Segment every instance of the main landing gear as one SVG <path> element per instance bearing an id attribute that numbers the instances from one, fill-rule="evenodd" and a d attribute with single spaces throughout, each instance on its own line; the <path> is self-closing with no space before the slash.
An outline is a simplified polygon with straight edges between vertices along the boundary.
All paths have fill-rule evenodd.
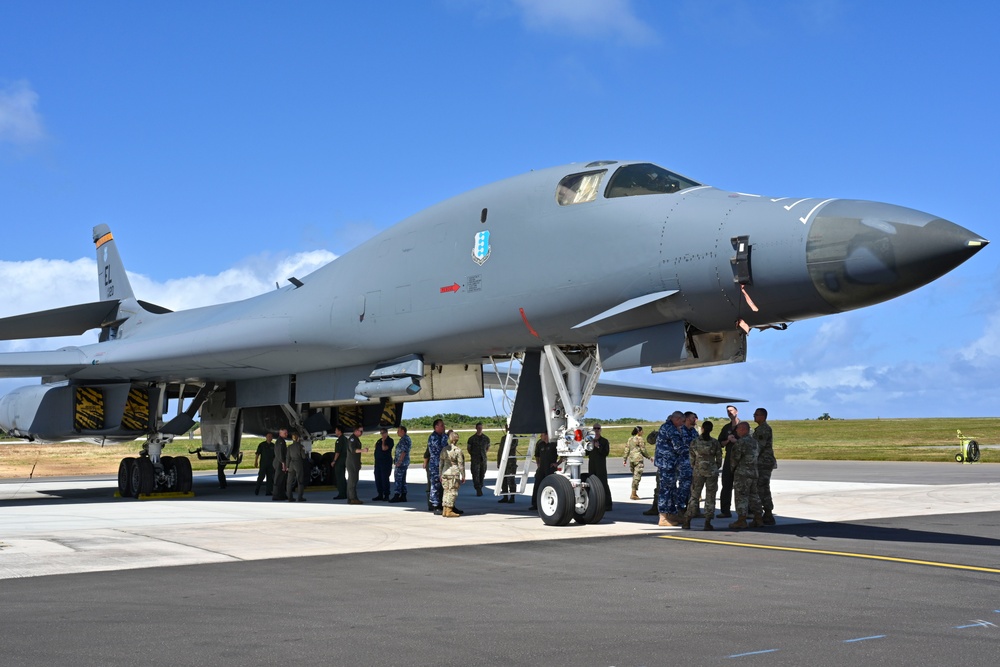
<path id="1" fill-rule="evenodd" d="M 157 432 L 151 434 L 143 445 L 138 457 L 126 457 L 121 460 L 118 472 L 118 492 L 120 496 L 137 498 L 156 493 L 190 493 L 192 489 L 192 467 L 189 459 L 183 456 L 173 457 L 161 455 L 163 447 L 173 441 L 174 437 L 188 431 L 194 423 L 194 415 L 215 389 L 214 384 L 201 387 L 188 409 L 183 409 L 184 385 L 179 390 L 177 417 L 162 425 L 162 402 L 157 402 L 157 408 L 149 421 L 160 425 Z M 166 387 L 161 385 L 161 394 L 165 393 Z"/>
<path id="2" fill-rule="evenodd" d="M 183 456 L 173 457 L 160 455 L 163 447 L 173 436 L 165 437 L 158 435 L 152 437 L 143 447 L 139 456 L 122 458 L 118 472 L 118 489 L 120 496 L 137 498 L 155 493 L 190 493 L 192 489 L 192 467 L 189 459 Z"/>

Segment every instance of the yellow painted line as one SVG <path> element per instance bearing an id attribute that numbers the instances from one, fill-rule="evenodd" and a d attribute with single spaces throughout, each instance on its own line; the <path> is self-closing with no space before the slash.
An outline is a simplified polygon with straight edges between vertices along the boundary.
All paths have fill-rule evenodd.
<path id="1" fill-rule="evenodd" d="M 686 537 L 667 535 L 661 535 L 660 538 L 664 539 L 720 545 L 803 553 L 848 557 L 911 564 L 946 568 L 1000 574 L 1000 569 L 939 562 L 856 553 L 801 548 L 754 544 Z"/>
<path id="2" fill-rule="evenodd" d="M 99 248 L 106 243 L 113 240 L 113 235 L 109 232 L 98 239 L 95 243 L 96 247 Z"/>

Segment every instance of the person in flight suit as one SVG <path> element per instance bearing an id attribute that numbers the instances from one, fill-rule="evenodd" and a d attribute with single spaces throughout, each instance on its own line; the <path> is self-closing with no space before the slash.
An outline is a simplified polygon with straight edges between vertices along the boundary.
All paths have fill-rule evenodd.
<path id="1" fill-rule="evenodd" d="M 265 435 L 265 440 L 258 444 L 255 456 L 255 467 L 258 467 L 258 474 L 254 493 L 258 496 L 261 489 L 262 483 L 265 487 L 266 495 L 270 496 L 273 492 L 274 470 L 274 451 L 273 432 L 269 431 Z"/>
<path id="2" fill-rule="evenodd" d="M 490 438 L 483 433 L 483 425 L 481 421 L 476 424 L 476 432 L 467 439 L 467 450 L 470 456 L 471 466 L 471 474 L 477 496 L 483 496 L 482 491 L 487 465 L 487 454 L 490 444 Z"/>
<path id="3" fill-rule="evenodd" d="M 287 452 L 287 445 L 286 440 L 288 433 L 287 429 L 283 428 L 278 431 L 278 436 L 274 442 L 274 491 L 272 496 L 272 500 L 277 501 L 282 501 L 287 500 L 286 484 L 287 482 L 287 470 L 286 466 Z"/>
<path id="4" fill-rule="evenodd" d="M 337 438 L 334 451 L 334 459 L 331 465 L 334 471 L 334 478 L 338 493 L 333 500 L 344 500 L 348 499 L 347 490 L 346 469 L 348 442 L 348 437 L 344 434 L 343 429 L 340 425 L 336 425 L 334 430 L 334 434 Z"/>
<path id="5" fill-rule="evenodd" d="M 352 435 L 348 437 L 347 450 L 347 455 L 345 465 L 347 476 L 347 489 L 348 503 L 354 505 L 364 504 L 358 497 L 357 492 L 357 487 L 361 466 L 361 454 L 369 450 L 363 447 L 360 439 L 363 433 L 363 426 L 357 425 L 354 430 Z"/>
<path id="6" fill-rule="evenodd" d="M 594 424 L 593 429 L 595 438 L 592 449 L 588 454 L 588 469 L 590 474 L 590 478 L 595 478 L 599 479 L 605 490 L 605 511 L 612 511 L 612 500 L 610 488 L 608 482 L 607 459 L 610 452 L 610 445 L 608 440 L 601 435 L 602 429 L 601 424 Z"/>
<path id="7" fill-rule="evenodd" d="M 503 473 L 503 478 L 501 484 L 501 497 L 498 503 L 514 503 L 517 491 L 516 472 L 517 474 L 518 438 L 512 438 L 507 461 Z M 501 445 L 497 452 L 497 459 L 498 471 L 502 458 L 503 448 Z"/>
<path id="8" fill-rule="evenodd" d="M 740 422 L 737 407 L 729 404 L 726 408 L 729 420 L 720 430 L 718 439 L 724 451 L 724 460 L 722 468 L 720 498 L 720 508 L 719 517 L 724 518 L 731 518 L 730 510 L 733 492 L 733 469 L 730 462 L 730 456 L 731 446 L 736 443 L 735 427 Z"/>
<path id="9" fill-rule="evenodd" d="M 293 493 L 298 488 L 298 502 L 304 502 L 305 476 L 305 463 L 307 456 L 305 448 L 298 433 L 294 432 L 292 436 L 292 441 L 288 446 L 287 450 L 286 465 L 287 473 L 286 494 L 289 502 L 296 502 Z"/>
<path id="10" fill-rule="evenodd" d="M 537 510 L 537 505 L 538 495 L 542 482 L 547 475 L 555 472 L 558 465 L 558 458 L 557 449 L 555 443 L 549 442 L 547 433 L 542 432 L 539 436 L 535 446 L 535 456 L 536 468 L 535 477 L 532 495 L 532 501 L 529 510 Z"/>

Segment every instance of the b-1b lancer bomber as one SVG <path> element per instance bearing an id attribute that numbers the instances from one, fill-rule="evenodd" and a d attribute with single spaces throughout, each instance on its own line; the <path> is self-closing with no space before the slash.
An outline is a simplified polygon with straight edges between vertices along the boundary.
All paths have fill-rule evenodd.
<path id="1" fill-rule="evenodd" d="M 580 469 L 593 435 L 581 423 L 593 394 L 719 403 L 737 399 L 598 381 L 602 371 L 646 367 L 656 372 L 743 362 L 749 332 L 876 304 L 918 288 L 954 268 L 988 245 L 982 237 L 935 215 L 883 203 L 841 199 L 769 197 L 718 190 L 648 162 L 596 161 L 534 171 L 470 191 L 409 217 L 309 275 L 294 277 L 275 290 L 249 299 L 178 312 L 136 300 L 108 226 L 94 228 L 100 301 L 0 319 L 0 337 L 7 340 L 72 335 L 99 328 L 98 342 L 48 351 L 0 354 L 0 377 L 42 377 L 43 383 L 19 388 L 0 399 L 0 428 L 13 435 L 39 441 L 146 439 L 139 456 L 121 461 L 119 483 L 123 496 L 191 486 L 187 458 L 160 456 L 165 445 L 200 419 L 204 447 L 225 462 L 236 460 L 242 435 L 286 426 L 312 438 L 323 437 L 333 424 L 396 425 L 406 401 L 482 397 L 486 387 L 502 386 L 513 399 L 504 457 L 515 434 L 533 446 L 531 435 L 544 430 L 556 437 L 564 471 L 546 478 L 538 509 L 546 523 L 597 522 L 603 515 L 603 490 L 581 478 Z M 167 400 L 179 399 L 173 417 Z"/>

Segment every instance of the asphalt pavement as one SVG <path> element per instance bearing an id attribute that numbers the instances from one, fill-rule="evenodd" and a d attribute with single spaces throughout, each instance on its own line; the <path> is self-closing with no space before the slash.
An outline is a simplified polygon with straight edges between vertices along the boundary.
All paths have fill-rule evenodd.
<path id="1" fill-rule="evenodd" d="M 548 528 L 527 511 L 524 496 L 511 508 L 463 490 L 458 502 L 469 514 L 457 520 L 421 512 L 422 492 L 406 508 L 371 502 L 359 507 L 331 502 L 332 492 L 314 490 L 308 503 L 277 503 L 252 495 L 252 483 L 235 478 L 224 492 L 200 476 L 195 500 L 139 502 L 109 498 L 105 479 L 0 483 L 0 637 L 5 665 L 150 665 L 260 664 L 291 661 L 357 665 L 623 665 L 704 664 L 833 665 L 996 664 L 1000 628 L 1000 466 L 782 462 L 775 479 L 776 527 L 751 531 L 659 529 L 640 513 L 650 502 L 619 502 L 601 525 Z M 611 479 L 615 498 L 627 497 L 628 476 Z"/>

